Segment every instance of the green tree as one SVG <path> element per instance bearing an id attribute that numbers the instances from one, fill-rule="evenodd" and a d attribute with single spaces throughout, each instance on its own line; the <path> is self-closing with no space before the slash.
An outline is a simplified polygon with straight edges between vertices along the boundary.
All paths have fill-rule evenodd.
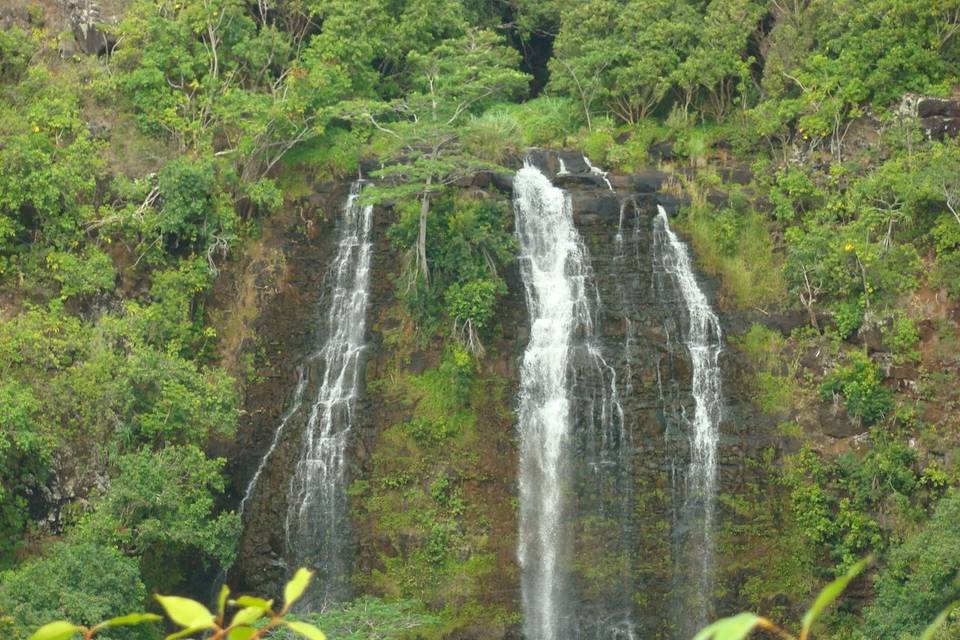
<path id="1" fill-rule="evenodd" d="M 45 480 L 49 469 L 52 444 L 49 438 L 38 432 L 36 421 L 39 405 L 30 388 L 10 379 L 0 382 L 0 460 L 0 566 L 6 563 L 6 559 L 17 546 L 28 521 L 29 515 L 27 497 L 38 489 Z"/>
<path id="2" fill-rule="evenodd" d="M 861 637 L 882 640 L 894 640 L 918 634 L 946 606 L 960 597 L 960 493 L 953 491 L 940 501 L 932 517 L 922 530 L 911 536 L 890 552 L 889 557 L 876 579 L 876 601 L 866 609 Z"/>
<path id="3" fill-rule="evenodd" d="M 747 91 L 752 81 L 750 68 L 754 61 L 753 56 L 748 53 L 750 40 L 766 10 L 766 4 L 758 0 L 712 0 L 707 6 L 703 19 L 704 23 L 697 35 L 697 43 L 673 75 L 682 95 L 685 114 L 699 93 L 705 100 L 705 110 L 719 120 L 727 114 L 739 94 L 746 104 Z"/>
<path id="4" fill-rule="evenodd" d="M 232 512 L 216 512 L 216 501 L 225 489 L 224 459 L 208 459 L 198 448 L 191 446 L 163 448 L 157 452 L 145 450 L 119 457 L 117 471 L 108 488 L 94 496 L 91 511 L 82 518 L 74 533 L 78 539 L 118 548 L 127 556 L 138 559 L 144 579 L 152 589 L 172 589 L 197 571 L 197 561 L 209 568 L 213 563 L 222 567 L 229 566 L 233 559 L 235 541 L 239 531 L 239 518 Z"/>
<path id="5" fill-rule="evenodd" d="M 664 98 L 672 87 L 671 77 L 696 41 L 699 16 L 691 3 L 659 0 L 632 0 L 624 4 L 607 0 L 592 0 L 572 5 L 563 13 L 560 31 L 555 41 L 551 69 L 550 88 L 567 93 L 580 101 L 588 127 L 592 128 L 592 117 L 597 102 L 625 122 L 634 123 L 648 115 Z"/>
<path id="6" fill-rule="evenodd" d="M 41 558 L 29 561 L 17 569 L 0 574 L 0 629 L 6 628 L 4 636 L 25 640 L 41 625 L 66 618 L 89 626 L 119 614 L 143 609 L 147 593 L 140 576 L 136 561 L 125 557 L 116 549 L 91 543 L 54 543 Z M 153 629 L 143 627 L 100 635 L 108 639 L 150 640 L 159 636 Z"/>
<path id="7" fill-rule="evenodd" d="M 516 70 L 518 54 L 504 45 L 492 31 L 470 30 L 464 36 L 445 41 L 427 54 L 411 52 L 408 57 L 410 68 L 409 90 L 404 98 L 378 105 L 360 105 L 362 114 L 391 144 L 394 154 L 388 165 L 376 174 L 396 184 L 374 190 L 373 197 L 380 199 L 415 199 L 419 202 L 418 233 L 416 245 L 416 270 L 428 286 L 430 277 L 427 255 L 427 223 L 432 199 L 456 181 L 493 166 L 471 155 L 463 145 L 458 127 L 466 117 L 499 100 L 519 94 L 525 88 L 527 76 Z"/>

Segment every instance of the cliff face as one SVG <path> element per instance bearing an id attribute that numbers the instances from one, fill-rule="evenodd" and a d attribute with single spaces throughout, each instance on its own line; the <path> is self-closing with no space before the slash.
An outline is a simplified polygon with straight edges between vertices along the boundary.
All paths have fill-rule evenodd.
<path id="1" fill-rule="evenodd" d="M 375 240 L 361 426 L 353 435 L 350 458 L 351 537 L 355 542 L 354 584 L 357 591 L 418 598 L 450 617 L 449 637 L 516 637 L 519 633 L 519 572 L 516 559 L 517 439 L 515 414 L 519 364 L 529 331 L 521 279 L 516 265 L 506 274 L 509 291 L 498 310 L 498 323 L 459 400 L 451 404 L 445 388 L 457 382 L 455 360 L 440 342 L 424 342 L 417 337 L 396 296 L 401 258 L 391 249 L 385 233 L 394 216 L 388 208 L 375 213 Z M 627 435 L 626 482 L 598 480 L 597 470 L 575 462 L 572 574 L 579 610 L 595 621 L 626 609 L 643 637 L 669 637 L 676 611 L 683 608 L 685 574 L 677 515 L 679 483 L 689 454 L 688 435 L 679 416 L 692 414 L 690 357 L 682 341 L 687 313 L 672 288 L 659 286 L 652 250 L 656 204 L 673 200 L 657 192 L 665 176 L 654 172 L 608 178 L 613 189 L 576 154 L 541 153 L 532 160 L 571 195 L 576 226 L 588 251 L 598 294 L 597 331 L 603 358 L 613 369 Z M 305 212 L 278 231 L 286 264 L 276 294 L 261 302 L 254 335 L 240 349 L 257 373 L 247 385 L 244 416 L 236 449 L 230 452 L 236 497 L 239 502 L 264 452 L 268 450 L 297 384 L 297 366 L 316 344 L 325 271 L 330 260 L 336 215 L 346 194 L 346 184 L 319 188 L 305 208 L 327 212 L 325 221 Z M 231 580 L 238 588 L 272 593 L 285 575 L 284 525 L 289 479 L 300 442 L 303 419 L 289 421 L 244 508 L 245 529 Z M 776 444 L 771 425 L 751 408 L 737 351 L 727 348 L 721 354 L 724 406 L 719 456 L 721 495 L 742 493 L 757 480 L 755 468 L 763 449 Z M 597 436 L 574 426 L 575 458 L 587 456 Z M 506 180 L 479 180 L 469 187 L 503 201 Z M 719 558 L 717 581 L 733 594 L 741 577 L 724 569 L 736 565 Z M 739 605 L 721 598 L 715 613 L 726 613 Z M 586 376 L 578 392 L 589 397 L 592 383 Z M 700 278 L 709 298 L 715 284 Z M 743 324 L 721 314 L 721 323 Z M 624 468 L 601 477 L 623 477 Z"/>

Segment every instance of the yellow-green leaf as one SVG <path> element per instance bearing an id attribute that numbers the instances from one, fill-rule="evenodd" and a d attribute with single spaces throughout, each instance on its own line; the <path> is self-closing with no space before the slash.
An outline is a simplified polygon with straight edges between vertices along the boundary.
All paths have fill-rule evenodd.
<path id="1" fill-rule="evenodd" d="M 232 605 L 243 607 L 252 607 L 254 606 L 262 608 L 267 611 L 271 611 L 273 601 L 251 596 L 242 596 L 230 601 Z"/>
<path id="2" fill-rule="evenodd" d="M 218 603 L 217 607 L 218 615 L 223 616 L 225 611 L 226 602 L 230 592 L 230 590 L 228 586 L 224 584 L 221 587 L 218 598 Z"/>
<path id="3" fill-rule="evenodd" d="M 959 600 L 952 603 L 945 608 L 925 630 L 919 640 L 933 640 L 936 633 L 946 621 L 951 613 L 959 607 L 960 607 L 960 600 Z"/>
<path id="4" fill-rule="evenodd" d="M 872 557 L 867 557 L 850 568 L 846 574 L 834 580 L 821 591 L 803 618 L 802 623 L 801 640 L 807 640 L 812 625 L 822 612 L 838 598 L 854 578 L 861 573 L 868 564 L 872 561 Z"/>
<path id="5" fill-rule="evenodd" d="M 75 634 L 82 631 L 84 628 L 65 621 L 55 621 L 47 624 L 39 628 L 30 638 L 30 640 L 67 640 Z"/>
<path id="6" fill-rule="evenodd" d="M 240 610 L 235 615 L 230 625 L 231 627 L 249 625 L 263 616 L 265 611 L 262 607 L 252 606 Z"/>
<path id="7" fill-rule="evenodd" d="M 189 627 L 168 635 L 163 640 L 176 640 L 197 634 L 202 634 L 208 627 Z"/>
<path id="8" fill-rule="evenodd" d="M 326 640 L 326 636 L 315 626 L 307 623 L 295 621 L 285 621 L 285 624 L 294 632 L 310 640 Z"/>
<path id="9" fill-rule="evenodd" d="M 118 617 L 116 617 L 96 625 L 95 629 L 123 626 L 129 626 L 141 624 L 145 622 L 149 622 L 162 620 L 162 617 L 156 614 L 148 613 L 136 613 Z"/>
<path id="10" fill-rule="evenodd" d="M 731 617 L 725 618 L 711 624 L 703 629 L 695 636 L 694 640 L 743 640 L 758 626 L 763 619 L 755 614 L 744 612 Z"/>
<path id="11" fill-rule="evenodd" d="M 238 627 L 230 630 L 227 635 L 228 640 L 248 640 L 254 636 L 256 632 L 256 629 L 249 627 Z"/>
<path id="12" fill-rule="evenodd" d="M 207 629 L 214 626 L 214 616 L 205 606 L 191 599 L 175 596 L 166 596 L 156 595 L 155 597 L 172 621 L 181 627 L 197 629 Z"/>
<path id="13" fill-rule="evenodd" d="M 300 568 L 296 572 L 291 580 L 286 584 L 284 592 L 285 607 L 289 608 L 292 604 L 302 596 L 310 582 L 314 573 L 304 568 Z"/>

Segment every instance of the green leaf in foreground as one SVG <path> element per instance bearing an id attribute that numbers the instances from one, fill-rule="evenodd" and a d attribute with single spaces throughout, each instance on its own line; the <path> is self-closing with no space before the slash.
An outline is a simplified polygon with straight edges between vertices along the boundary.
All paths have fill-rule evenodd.
<path id="1" fill-rule="evenodd" d="M 960 600 L 959 600 L 952 603 L 945 608 L 924 631 L 919 640 L 933 640 L 937 631 L 939 630 L 946 621 L 952 612 L 956 610 L 960 607 Z"/>
<path id="2" fill-rule="evenodd" d="M 230 624 L 231 627 L 236 627 L 249 625 L 259 619 L 264 615 L 265 611 L 262 607 L 254 606 L 247 607 L 237 612 Z"/>
<path id="3" fill-rule="evenodd" d="M 82 627 L 73 624 L 65 621 L 57 621 L 46 624 L 36 631 L 30 638 L 30 640 L 66 640 L 78 632 L 82 631 Z"/>
<path id="4" fill-rule="evenodd" d="M 219 617 L 224 615 L 227 599 L 230 593 L 229 587 L 226 584 L 222 585 L 218 596 L 217 605 L 217 610 Z"/>
<path id="5" fill-rule="evenodd" d="M 310 640 L 326 640 L 326 636 L 315 626 L 307 623 L 295 621 L 285 621 L 285 624 L 294 632 Z"/>
<path id="6" fill-rule="evenodd" d="M 242 607 L 259 607 L 267 611 L 272 610 L 273 601 L 253 596 L 241 596 L 231 601 L 231 604 Z"/>
<path id="7" fill-rule="evenodd" d="M 872 560 L 872 557 L 867 557 L 850 568 L 846 574 L 834 580 L 821 591 L 809 609 L 804 615 L 802 623 L 801 640 L 806 640 L 809 634 L 812 625 L 822 612 L 838 598 L 852 580 L 861 573 Z"/>
<path id="8" fill-rule="evenodd" d="M 212 628 L 214 621 L 214 615 L 203 605 L 191 599 L 175 596 L 168 596 L 156 595 L 155 597 L 173 622 L 182 627 L 194 629 L 203 629 Z"/>
<path id="9" fill-rule="evenodd" d="M 704 628 L 695 636 L 694 640 L 743 640 L 760 624 L 763 619 L 755 614 L 745 612 L 715 622 Z"/>
<path id="10" fill-rule="evenodd" d="M 178 640 L 181 638 L 187 638 L 195 635 L 202 636 L 204 631 L 211 627 L 189 627 L 165 636 L 164 640 Z"/>
<path id="11" fill-rule="evenodd" d="M 284 593 L 285 607 L 289 608 L 292 604 L 302 596 L 310 582 L 314 573 L 304 568 L 300 568 L 296 572 L 291 580 L 285 585 Z"/>
<path id="12" fill-rule="evenodd" d="M 256 634 L 257 630 L 256 628 L 244 626 L 234 628 L 229 631 L 227 636 L 228 640 L 249 640 Z"/>
<path id="13" fill-rule="evenodd" d="M 135 613 L 113 618 L 99 624 L 94 627 L 96 629 L 117 627 L 120 626 L 129 626 L 141 624 L 147 622 L 159 621 L 163 618 L 157 614 L 147 613 Z"/>

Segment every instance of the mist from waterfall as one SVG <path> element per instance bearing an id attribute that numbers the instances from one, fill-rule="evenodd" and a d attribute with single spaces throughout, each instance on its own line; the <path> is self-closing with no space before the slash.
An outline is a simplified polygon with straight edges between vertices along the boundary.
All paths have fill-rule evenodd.
<path id="1" fill-rule="evenodd" d="M 288 567 L 306 566 L 318 569 L 318 589 L 303 603 L 306 608 L 323 609 L 349 596 L 349 577 L 351 565 L 350 540 L 346 493 L 346 456 L 348 441 L 356 420 L 356 405 L 360 391 L 369 291 L 372 245 L 371 236 L 373 206 L 361 204 L 362 180 L 353 184 L 338 223 L 337 251 L 327 274 L 328 296 L 323 300 L 327 312 L 321 319 L 325 332 L 320 349 L 308 357 L 305 365 L 318 379 L 309 387 L 316 388 L 309 405 L 299 458 L 290 481 L 285 529 Z M 296 399 L 297 409 L 304 401 L 302 377 Z"/>
<path id="2" fill-rule="evenodd" d="M 685 307 L 686 314 L 682 339 L 689 354 L 692 368 L 690 394 L 693 400 L 693 416 L 680 405 L 678 418 L 689 446 L 689 457 L 685 469 L 678 469 L 675 460 L 670 460 L 675 489 L 674 502 L 679 503 L 674 518 L 675 554 L 674 620 L 679 637 L 690 637 L 711 618 L 715 568 L 715 515 L 718 486 L 718 468 L 717 455 L 723 407 L 718 359 L 722 348 L 722 335 L 719 320 L 698 284 L 687 247 L 671 229 L 665 210 L 660 205 L 654 221 L 654 266 L 669 280 Z"/>

